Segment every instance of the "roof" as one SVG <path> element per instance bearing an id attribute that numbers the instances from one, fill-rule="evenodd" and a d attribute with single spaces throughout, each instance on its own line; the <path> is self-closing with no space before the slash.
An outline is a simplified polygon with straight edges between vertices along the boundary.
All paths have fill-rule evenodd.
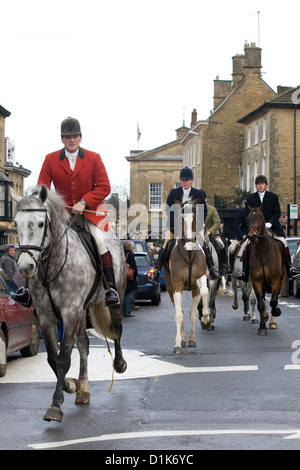
<path id="1" fill-rule="evenodd" d="M 265 109 L 272 108 L 300 108 L 300 86 L 292 87 L 282 93 L 267 101 L 266 101 L 260 106 L 243 117 L 236 122 L 240 123 L 244 123 L 255 116 L 258 113 Z M 296 91 L 299 90 L 299 92 Z"/>
<path id="2" fill-rule="evenodd" d="M 5 118 L 10 116 L 11 114 L 10 112 L 0 105 L 0 113 L 4 118 L 5 116 Z"/>
<path id="3" fill-rule="evenodd" d="M 4 174 L 5 173 L 0 172 L 0 185 L 3 182 L 13 183 L 13 181 Z"/>

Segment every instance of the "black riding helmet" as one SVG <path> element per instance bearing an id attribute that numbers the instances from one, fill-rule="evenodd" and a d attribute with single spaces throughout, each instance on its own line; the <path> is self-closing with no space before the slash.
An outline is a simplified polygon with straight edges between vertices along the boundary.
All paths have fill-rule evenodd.
<path id="1" fill-rule="evenodd" d="M 268 181 L 265 175 L 258 175 L 255 179 L 255 184 L 258 184 L 260 182 L 266 183 L 268 186 Z"/>

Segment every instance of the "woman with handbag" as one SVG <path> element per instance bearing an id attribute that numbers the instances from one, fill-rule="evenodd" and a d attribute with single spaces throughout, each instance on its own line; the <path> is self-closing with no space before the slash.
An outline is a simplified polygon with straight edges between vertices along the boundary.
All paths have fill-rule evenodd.
<path id="1" fill-rule="evenodd" d="M 124 248 L 126 264 L 127 280 L 127 284 L 124 297 L 123 308 L 123 317 L 134 317 L 135 315 L 131 313 L 131 296 L 133 291 L 137 289 L 137 268 L 133 252 L 134 248 L 134 244 L 128 240 L 123 243 Z"/>

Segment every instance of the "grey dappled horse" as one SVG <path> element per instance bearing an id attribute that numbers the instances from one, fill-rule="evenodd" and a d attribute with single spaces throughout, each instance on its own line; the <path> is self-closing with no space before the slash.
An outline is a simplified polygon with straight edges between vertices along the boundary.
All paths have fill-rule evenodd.
<path id="1" fill-rule="evenodd" d="M 37 309 L 39 322 L 47 349 L 48 361 L 57 378 L 57 382 L 51 405 L 44 416 L 45 421 L 62 421 L 63 412 L 61 408 L 64 398 L 63 392 L 76 393 L 75 404 L 84 404 L 89 402 L 89 384 L 87 370 L 87 359 L 89 348 L 89 342 L 86 330 L 86 309 L 90 310 L 94 328 L 106 337 L 114 340 L 115 348 L 114 369 L 121 374 L 126 370 L 126 362 L 123 357 L 120 342 L 122 332 L 123 300 L 126 283 L 125 261 L 123 247 L 113 232 L 104 232 L 106 244 L 112 255 L 117 288 L 120 298 L 120 308 L 106 308 L 104 301 L 104 290 L 102 280 L 78 235 L 67 223 L 70 216 L 64 206 L 63 199 L 56 193 L 43 186 L 34 190 L 32 194 L 19 199 L 15 217 L 21 252 L 18 263 L 21 274 L 28 279 L 30 292 Z M 71 363 L 71 355 L 76 337 L 80 358 L 79 379 L 65 378 Z M 58 353 L 57 324 L 60 318 L 63 322 L 63 335 Z"/>
<path id="2" fill-rule="evenodd" d="M 238 287 L 241 289 L 243 305 L 243 321 L 250 321 L 254 324 L 259 323 L 255 314 L 256 299 L 252 283 L 250 278 L 248 282 L 241 281 L 236 279 L 236 275 L 243 270 L 243 264 L 242 259 L 243 251 L 244 247 L 242 245 L 234 260 L 233 272 L 231 276 L 232 276 L 232 287 L 234 295 L 232 307 L 235 310 L 237 310 L 239 306 L 238 301 Z M 250 304 L 251 306 L 251 314 L 250 311 Z"/>

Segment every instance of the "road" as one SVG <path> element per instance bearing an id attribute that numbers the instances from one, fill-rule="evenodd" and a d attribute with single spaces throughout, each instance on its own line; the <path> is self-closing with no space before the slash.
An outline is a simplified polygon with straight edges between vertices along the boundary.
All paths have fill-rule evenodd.
<path id="1" fill-rule="evenodd" d="M 54 375 L 47 363 L 43 340 L 37 357 L 24 359 L 17 353 L 9 357 L 6 377 L 0 378 L 1 415 L 0 450 L 58 449 L 67 450 L 101 450 L 116 458 L 114 451 L 145 450 L 156 452 L 167 450 L 170 456 L 178 455 L 187 457 L 197 450 L 291 450 L 300 448 L 300 402 L 299 398 L 300 352 L 300 301 L 292 297 L 280 299 L 282 314 L 278 321 L 278 330 L 268 330 L 267 336 L 262 337 L 257 334 L 258 325 L 242 321 L 242 304 L 236 311 L 231 308 L 232 298 L 226 293 L 217 297 L 216 331 L 203 331 L 197 321 L 197 347 L 184 350 L 182 355 L 172 355 L 175 339 L 174 310 L 165 291 L 158 307 L 143 303 L 134 318 L 125 318 L 122 346 L 128 369 L 123 375 L 113 375 L 111 358 L 105 342 L 89 329 L 90 346 L 89 369 L 91 400 L 89 405 L 79 406 L 74 404 L 74 396 L 66 394 L 63 406 L 64 416 L 62 424 L 44 422 L 42 417 L 50 404 L 55 382 Z M 190 293 L 184 295 L 185 329 L 189 332 L 189 319 Z M 78 376 L 78 352 L 74 347 L 70 376 Z M 154 461 L 150 464 L 171 463 Z"/>

